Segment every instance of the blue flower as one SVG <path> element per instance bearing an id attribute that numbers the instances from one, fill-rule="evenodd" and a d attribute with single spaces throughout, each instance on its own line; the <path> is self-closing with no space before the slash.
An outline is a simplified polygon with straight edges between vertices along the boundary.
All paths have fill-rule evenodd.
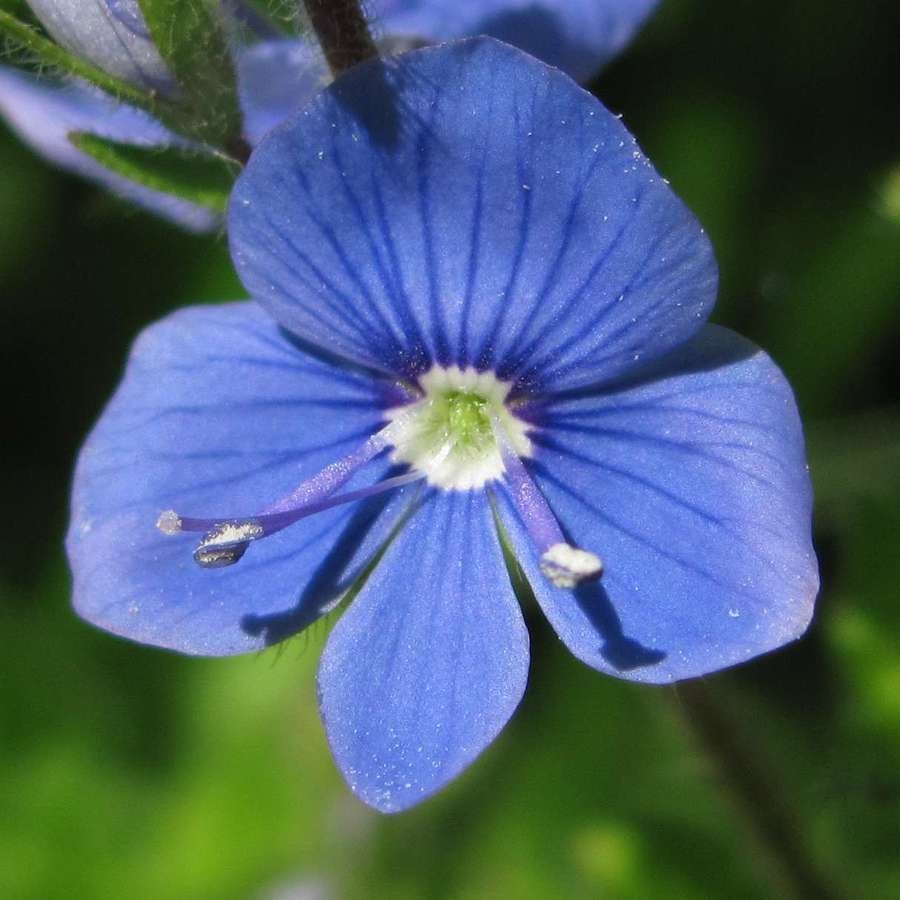
<path id="1" fill-rule="evenodd" d="M 592 77 L 627 44 L 658 4 L 660 0 L 373 0 L 371 7 L 376 20 L 390 37 L 435 42 L 484 35 L 503 40 L 564 71 L 580 82 Z"/>
<path id="2" fill-rule="evenodd" d="M 319 672 L 320 705 L 333 754 L 355 793 L 382 811 L 402 810 L 435 791 L 465 768 L 500 731 L 523 696 L 529 641 L 504 559 L 501 530 L 548 620 L 575 655 L 600 671 L 641 682 L 672 682 L 738 663 L 799 637 L 809 622 L 818 581 L 810 537 L 811 494 L 798 415 L 789 385 L 764 353 L 744 338 L 705 323 L 715 299 L 717 266 L 700 225 L 650 165 L 620 121 L 565 75 L 486 37 L 356 67 L 261 143 L 236 187 L 228 221 L 234 261 L 257 302 L 184 310 L 145 331 L 135 346 L 123 382 L 87 442 L 77 466 L 69 542 L 76 610 L 91 622 L 123 636 L 187 653 L 217 655 L 257 650 L 284 639 L 351 598 L 329 637 Z"/>
<path id="3" fill-rule="evenodd" d="M 475 3 L 452 0 L 379 0 L 371 4 L 376 26 L 388 40 L 432 42 L 483 33 L 506 40 L 584 80 L 624 47 L 658 0 L 542 0 L 523 4 L 520 0 L 479 0 Z M 192 230 L 209 230 L 220 224 L 217 216 L 205 209 L 127 181 L 69 144 L 68 133 L 81 130 L 133 145 L 169 146 L 179 140 L 143 113 L 114 103 L 82 83 L 61 84 L 0 66 L 0 111 L 30 146 L 56 165 L 92 179 L 125 198 Z M 99 0 L 85 5 L 83 0 L 30 0 L 30 5 L 60 43 L 120 77 L 163 91 L 172 88 L 171 77 L 151 40 L 136 0 Z M 252 45 L 236 47 L 235 56 L 246 140 L 253 146 L 272 128 L 309 101 L 330 79 L 322 57 L 308 40 L 268 38 Z M 234 0 L 226 8 L 239 15 L 242 5 Z"/>

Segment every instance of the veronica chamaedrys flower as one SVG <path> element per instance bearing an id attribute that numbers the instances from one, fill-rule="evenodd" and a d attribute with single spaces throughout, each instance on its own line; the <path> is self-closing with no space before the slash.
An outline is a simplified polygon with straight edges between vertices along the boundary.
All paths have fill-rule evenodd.
<path id="1" fill-rule="evenodd" d="M 69 544 L 77 612 L 99 626 L 135 640 L 194 654 L 223 655 L 260 649 L 300 631 L 349 593 L 352 598 L 328 638 L 318 674 L 321 709 L 333 754 L 355 793 L 382 811 L 402 810 L 433 792 L 464 769 L 499 732 L 523 696 L 528 664 L 528 637 L 504 561 L 495 513 L 545 615 L 574 654 L 602 672 L 642 682 L 670 682 L 733 665 L 799 637 L 809 622 L 818 579 L 809 533 L 811 497 L 799 420 L 789 385 L 764 352 L 728 330 L 704 324 L 715 299 L 717 266 L 700 225 L 646 160 L 621 122 L 562 73 L 489 38 L 416 51 L 354 68 L 260 144 L 236 186 L 229 214 L 230 243 L 239 274 L 257 302 L 184 310 L 145 331 L 135 346 L 123 382 L 84 447 L 76 470 Z"/>
<path id="2" fill-rule="evenodd" d="M 374 0 L 369 5 L 379 34 L 389 43 L 426 43 L 484 33 L 506 40 L 583 80 L 592 75 L 625 45 L 659 0 L 389 0 Z M 191 230 L 208 230 L 220 224 L 219 216 L 186 201 L 174 201 L 142 185 L 131 184 L 70 145 L 67 134 L 79 130 L 138 145 L 170 146 L 178 139 L 147 116 L 129 108 L 120 115 L 112 111 L 115 105 L 81 82 L 63 84 L 0 66 L 0 112 L 31 147 L 55 164 L 93 180 L 116 193 Z M 33 9 L 60 43 L 118 76 L 165 91 L 171 80 L 151 40 L 136 0 L 30 0 Z M 234 48 L 246 140 L 253 146 L 269 131 L 310 100 L 330 80 L 325 62 L 312 41 L 269 37 L 256 43 Z M 222 7 L 231 15 L 240 16 L 246 5 L 233 0 Z"/>
<path id="3" fill-rule="evenodd" d="M 151 88 L 164 90 L 172 86 L 172 77 L 152 40 L 146 23 L 137 0 L 27 0 L 29 6 L 50 34 L 63 46 L 117 77 Z"/>

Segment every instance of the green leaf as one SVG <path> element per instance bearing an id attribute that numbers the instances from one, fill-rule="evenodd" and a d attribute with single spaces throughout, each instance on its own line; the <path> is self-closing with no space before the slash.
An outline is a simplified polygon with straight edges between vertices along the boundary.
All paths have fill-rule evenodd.
<path id="1" fill-rule="evenodd" d="M 145 147 L 114 142 L 86 132 L 74 132 L 68 136 L 73 145 L 112 171 L 156 191 L 172 195 L 216 212 L 224 212 L 237 172 L 236 166 L 217 156 L 191 153 L 176 147 Z"/>
<path id="2" fill-rule="evenodd" d="M 160 115 L 159 103 L 152 94 L 107 73 L 66 50 L 47 38 L 35 28 L 21 21 L 6 11 L 0 9 L 0 36 L 5 37 L 14 50 L 21 51 L 30 60 L 68 75 L 88 81 L 117 99 L 148 111 L 155 115 Z"/>
<path id="3" fill-rule="evenodd" d="M 181 91 L 172 100 L 180 114 L 182 132 L 202 141 L 239 155 L 238 146 L 241 140 L 241 118 L 235 74 L 223 25 L 216 4 L 209 0 L 138 0 L 155 44 L 178 82 Z"/>

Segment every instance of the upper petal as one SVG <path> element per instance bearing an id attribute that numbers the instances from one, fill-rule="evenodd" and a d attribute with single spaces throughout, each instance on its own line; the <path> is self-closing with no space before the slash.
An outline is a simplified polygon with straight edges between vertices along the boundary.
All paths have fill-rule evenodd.
<path id="1" fill-rule="evenodd" d="M 585 81 L 624 47 L 657 4 L 659 0 L 454 0 L 373 0 L 372 7 L 376 22 L 387 35 L 413 37 L 435 42 L 479 35 L 494 37 L 514 45 L 549 64 L 559 67 L 577 80 Z"/>
<path id="2" fill-rule="evenodd" d="M 417 51 L 352 69 L 262 142 L 236 185 L 228 217 L 233 256 L 245 285 L 287 328 L 313 342 L 370 365 L 411 375 L 435 362 L 492 368 L 501 376 L 543 390 L 570 387 L 613 376 L 680 343 L 700 328 L 715 299 L 716 269 L 709 243 L 695 219 L 653 170 L 619 120 L 564 75 L 506 45 L 484 38 Z"/>
<path id="3" fill-rule="evenodd" d="M 810 538 L 812 497 L 799 418 L 790 387 L 772 361 L 753 344 L 724 329 L 710 326 L 692 342 L 636 380 L 613 389 L 561 399 L 541 414 L 541 427 L 532 434 L 537 450 L 533 465 L 536 478 L 571 541 L 600 555 L 606 565 L 601 581 L 572 591 L 555 588 L 540 574 L 536 557 L 508 501 L 503 514 L 537 598 L 559 635 L 577 657 L 604 672 L 639 681 L 664 682 L 701 675 L 745 660 L 799 638 L 809 623 L 818 586 L 817 565 Z"/>
<path id="4" fill-rule="evenodd" d="M 163 88 L 171 84 L 171 76 L 151 39 L 137 0 L 27 0 L 29 5 L 51 35 L 62 45 L 115 76 L 150 87 Z"/>
<path id="5" fill-rule="evenodd" d="M 321 661 L 319 679 L 321 709 L 333 754 L 351 787 L 365 802 L 387 813 L 402 810 L 429 796 L 461 772 L 495 738 L 520 702 L 528 674 L 528 635 L 505 568 L 487 500 L 482 492 L 432 493 L 393 542 L 360 593 L 332 630 Z"/>
<path id="6" fill-rule="evenodd" d="M 0 110 L 17 133 L 37 152 L 56 165 L 97 182 L 133 202 L 193 230 L 208 230 L 220 219 L 213 212 L 172 196 L 149 189 L 112 172 L 73 146 L 67 138 L 70 132 L 84 131 L 119 142 L 145 146 L 159 146 L 171 144 L 176 138 L 159 123 L 142 111 L 115 101 L 103 93 L 80 83 L 62 84 L 0 65 Z"/>
<path id="7" fill-rule="evenodd" d="M 201 569 L 191 558 L 198 534 L 162 535 L 154 525 L 161 511 L 172 508 L 184 515 L 206 517 L 249 517 L 292 491 L 299 483 L 357 447 L 382 424 L 379 395 L 371 378 L 338 369 L 301 353 L 254 303 L 186 309 L 147 329 L 136 342 L 123 381 L 84 446 L 76 470 L 67 547 L 74 576 L 74 605 L 81 615 L 101 627 L 132 639 L 186 652 L 211 655 L 235 653 L 261 648 L 302 629 L 342 592 L 394 524 L 393 509 L 405 501 L 402 492 L 388 501 L 383 497 L 321 513 L 252 545 L 239 563 L 225 569 Z M 390 464 L 376 459 L 351 484 L 358 487 L 376 480 Z"/>

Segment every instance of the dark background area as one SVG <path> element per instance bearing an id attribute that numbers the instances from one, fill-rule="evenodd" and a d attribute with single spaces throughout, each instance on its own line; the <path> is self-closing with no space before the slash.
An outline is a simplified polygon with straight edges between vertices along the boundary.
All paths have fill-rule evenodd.
<path id="1" fill-rule="evenodd" d="M 118 641 L 76 620 L 68 607 L 68 582 L 62 550 L 71 467 L 78 446 L 117 382 L 129 344 L 142 327 L 180 305 L 242 297 L 222 238 L 188 236 L 46 166 L 0 130 L 0 360 L 4 390 L 1 484 L 6 526 L 0 546 L 0 632 L 6 639 L 0 688 L 0 896 L 12 898 L 230 898 L 263 897 L 762 898 L 804 890 L 796 865 L 839 897 L 900 897 L 900 366 L 900 52 L 900 4 L 889 0 L 731 0 L 667 0 L 637 42 L 592 85 L 710 231 L 721 266 L 721 298 L 713 320 L 738 329 L 768 349 L 794 383 L 805 419 L 817 496 L 816 535 L 824 582 L 816 622 L 804 642 L 707 681 L 701 707 L 692 691 L 635 687 L 590 672 L 568 657 L 542 620 L 532 616 L 534 659 L 528 696 L 509 729 L 468 774 L 435 800 L 399 818 L 379 818 L 350 797 L 331 764 L 316 714 L 313 674 L 325 627 L 263 656 L 231 660 L 192 660 Z M 766 831 L 748 797 L 786 832 Z"/>

